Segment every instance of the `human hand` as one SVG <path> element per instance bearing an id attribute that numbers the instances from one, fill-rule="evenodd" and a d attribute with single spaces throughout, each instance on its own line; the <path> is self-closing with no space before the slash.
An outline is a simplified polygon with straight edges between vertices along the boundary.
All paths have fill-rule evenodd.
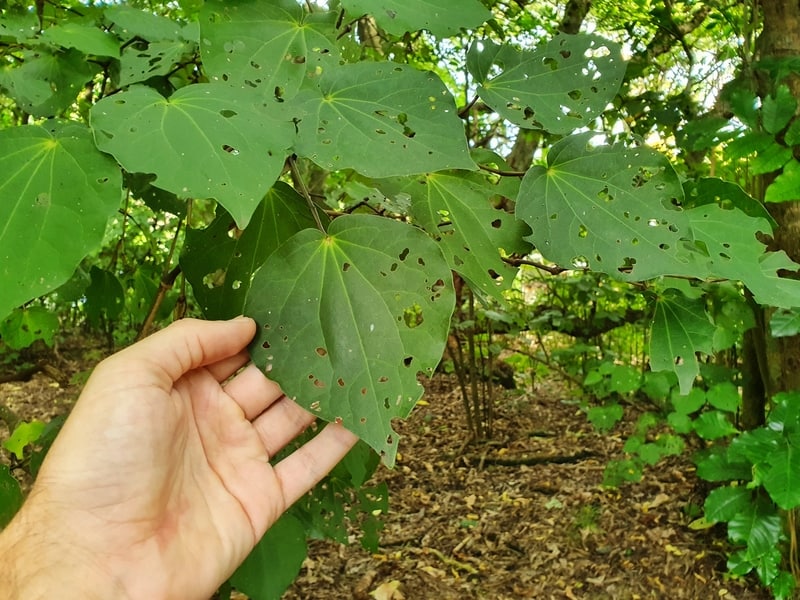
<path id="1" fill-rule="evenodd" d="M 338 424 L 330 424 L 313 439 L 274 466 L 268 460 L 314 421 L 314 417 L 289 399 L 252 364 L 227 380 L 248 362 L 246 346 L 256 332 L 253 320 L 241 317 L 225 323 L 184 319 L 105 360 L 96 368 L 44 462 L 28 500 L 0 538 L 0 593 L 4 597 L 207 599 L 235 569 L 278 517 L 332 469 L 358 439 Z"/>

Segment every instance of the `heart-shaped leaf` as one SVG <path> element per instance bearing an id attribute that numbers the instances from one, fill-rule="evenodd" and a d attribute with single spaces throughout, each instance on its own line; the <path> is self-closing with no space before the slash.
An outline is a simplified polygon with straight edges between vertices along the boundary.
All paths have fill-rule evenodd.
<path id="1" fill-rule="evenodd" d="M 381 28 L 394 35 L 401 36 L 407 32 L 414 32 L 424 29 L 436 36 L 444 37 L 458 33 L 461 28 L 467 29 L 479 26 L 491 17 L 491 13 L 477 0 L 460 0 L 456 2 L 448 0 L 366 0 L 343 0 L 342 4 L 351 16 L 356 18 L 366 14 L 370 14 Z"/>
<path id="2" fill-rule="evenodd" d="M 281 173 L 294 130 L 290 121 L 281 118 L 278 102 L 260 102 L 252 92 L 219 84 L 195 84 L 180 89 L 167 99 L 151 88 L 139 85 L 99 101 L 91 110 L 91 123 L 98 147 L 114 156 L 127 171 L 156 174 L 155 185 L 183 197 L 214 198 L 233 216 L 240 228 L 244 228 L 264 195 Z"/>
<path id="3" fill-rule="evenodd" d="M 494 208 L 491 201 L 498 192 L 498 186 L 488 181 L 483 174 L 446 171 L 389 182 L 376 182 L 386 194 L 395 197 L 401 194 L 411 198 L 410 216 L 440 244 L 444 255 L 453 270 L 467 280 L 476 291 L 502 299 L 502 291 L 510 288 L 517 271 L 502 260 L 500 251 L 525 253 L 530 248 L 520 241 L 529 230 L 526 225 L 507 212 Z"/>
<path id="4" fill-rule="evenodd" d="M 626 68 L 619 45 L 598 36 L 585 34 L 575 35 L 560 34 L 534 51 L 523 51 L 507 46 L 498 52 L 492 44 L 486 44 L 486 50 L 502 70 L 496 77 L 481 81 L 477 92 L 488 105 L 506 119 L 521 127 L 564 134 L 589 125 L 594 118 L 603 112 L 619 90 Z M 473 49 L 473 65 L 481 63 Z M 488 74 L 490 70 L 483 68 L 480 72 Z"/>
<path id="5" fill-rule="evenodd" d="M 469 155 L 462 122 L 457 116 L 454 100 L 438 77 L 401 64 L 386 62 L 349 64 L 322 73 L 318 90 L 304 90 L 297 96 L 298 128 L 297 153 L 330 170 L 351 168 L 369 177 L 379 178 L 461 168 L 471 170 L 477 168 Z"/>
<path id="6" fill-rule="evenodd" d="M 544 256 L 562 266 L 597 270 L 625 280 L 643 280 L 666 274 L 698 276 L 698 266 L 683 246 L 692 236 L 688 217 L 677 205 L 683 197 L 683 190 L 679 179 L 666 157 L 650 149 L 617 144 L 608 146 L 593 144 L 590 133 L 568 137 L 555 144 L 548 154 L 547 167 L 535 166 L 529 170 L 522 182 L 516 208 L 517 216 L 529 224 L 534 232 L 530 239 Z"/>
<path id="7" fill-rule="evenodd" d="M 336 14 L 331 11 L 306 13 L 298 3 L 291 0 L 265 2 L 261 0 L 252 0 L 233 3 L 220 0 L 205 1 L 201 14 L 201 51 L 204 67 L 212 81 L 225 82 L 235 87 L 260 88 L 261 93 L 283 99 L 292 98 L 305 80 L 337 65 L 339 58 L 334 25 Z"/>
<path id="8" fill-rule="evenodd" d="M 79 262 L 102 242 L 108 218 L 118 209 L 121 198 L 121 176 L 118 166 L 107 156 L 96 150 L 87 127 L 74 123 L 49 122 L 42 125 L 31 125 L 0 130 L 0 196 L 3 200 L 0 204 L 0 318 L 4 317 L 16 307 L 33 298 L 52 290 L 70 278 Z"/>
<path id="9" fill-rule="evenodd" d="M 696 353 L 701 352 L 711 355 L 714 327 L 706 314 L 704 300 L 689 299 L 678 292 L 669 290 L 658 300 L 653 321 L 650 346 L 651 367 L 654 371 L 671 370 L 677 375 L 681 394 L 687 394 L 692 387 L 695 377 L 699 374 Z"/>
<path id="10" fill-rule="evenodd" d="M 365 215 L 347 215 L 334 220 L 327 235 L 317 230 L 303 230 L 274 252 L 254 276 L 244 311 L 261 325 L 250 349 L 254 362 L 279 383 L 285 394 L 327 421 L 341 422 L 379 452 L 388 466 L 394 465 L 398 437 L 391 427 L 391 419 L 408 415 L 423 391 L 416 378 L 419 371 L 430 373 L 442 357 L 454 301 L 450 270 L 435 243 L 419 229 L 381 217 Z"/>
<path id="11" fill-rule="evenodd" d="M 187 230 L 186 241 L 180 262 L 187 279 L 192 285 L 194 296 L 207 319 L 226 319 L 242 314 L 252 275 L 275 249 L 296 233 L 304 229 L 315 227 L 315 221 L 304 199 L 285 183 L 279 181 L 269 191 L 244 230 L 238 229 L 232 217 L 222 208 L 218 208 L 218 215 L 209 226 L 201 230 Z"/>

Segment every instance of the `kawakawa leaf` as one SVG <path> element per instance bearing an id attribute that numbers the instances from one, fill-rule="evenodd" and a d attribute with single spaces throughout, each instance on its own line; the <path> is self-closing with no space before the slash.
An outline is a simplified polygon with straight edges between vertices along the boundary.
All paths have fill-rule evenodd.
<path id="1" fill-rule="evenodd" d="M 316 11 L 308 14 L 295 0 L 281 0 L 275 1 L 251 0 L 233 3 L 220 0 L 205 1 L 200 17 L 201 31 L 201 52 L 204 68 L 212 81 L 225 82 L 235 87 L 258 88 L 264 94 L 284 99 L 293 97 L 304 81 L 336 66 L 339 59 L 335 28 L 336 13 L 331 11 Z"/>
<path id="2" fill-rule="evenodd" d="M 498 51 L 489 41 L 483 45 L 501 71 L 498 76 L 481 81 L 477 93 L 488 105 L 506 119 L 521 127 L 564 134 L 589 125 L 595 117 L 603 112 L 619 90 L 626 68 L 619 45 L 595 35 L 586 34 L 574 35 L 560 34 L 531 52 L 507 46 Z M 473 66 L 481 62 L 476 55 L 477 50 L 473 50 Z M 487 75 L 491 72 L 484 68 L 479 71 Z"/>
<path id="3" fill-rule="evenodd" d="M 319 80 L 319 89 L 304 89 L 295 99 L 298 137 L 295 149 L 297 153 L 330 170 L 351 168 L 366 176 L 380 178 L 458 168 L 472 170 L 476 168 L 469 155 L 462 122 L 458 117 L 454 100 L 438 77 L 432 73 L 419 71 L 409 66 L 388 62 L 374 63 L 346 64 L 324 72 Z"/>
<path id="4" fill-rule="evenodd" d="M 424 29 L 439 37 L 444 37 L 458 33 L 461 28 L 467 29 L 479 26 L 491 17 L 491 13 L 477 0 L 406 0 L 343 0 L 342 4 L 350 16 L 356 18 L 366 14 L 371 15 L 380 27 L 393 35 L 400 36 L 407 32 L 414 32 Z"/>
<path id="5" fill-rule="evenodd" d="M 101 244 L 108 219 L 119 207 L 121 196 L 121 176 L 117 163 L 96 149 L 88 129 L 80 124 L 50 121 L 43 124 L 0 129 L 0 199 L 0 287 L 0 318 L 4 318 L 16 307 L 33 298 L 52 290 L 69 279 L 82 259 Z"/>
<path id="6" fill-rule="evenodd" d="M 582 134 L 567 137 L 555 144 L 548 154 L 546 167 L 534 165 L 523 179 L 516 205 L 516 215 L 531 226 L 533 233 L 529 238 L 546 258 L 566 268 L 589 268 L 627 280 L 643 280 L 666 274 L 702 276 L 692 254 L 683 248 L 692 236 L 688 217 L 679 206 L 683 191 L 679 178 L 665 156 L 647 148 L 626 146 L 622 144 L 598 145 L 592 142 L 592 134 Z"/>
<path id="7" fill-rule="evenodd" d="M 150 87 L 138 86 L 100 100 L 91 110 L 91 123 L 98 148 L 113 155 L 127 171 L 156 174 L 153 184 L 183 197 L 214 198 L 235 218 L 238 227 L 244 228 L 264 195 L 281 173 L 294 130 L 291 121 L 282 119 L 277 101 L 259 102 L 254 93 L 220 84 L 195 84 L 180 89 L 167 99 Z"/>
<path id="8" fill-rule="evenodd" d="M 484 174 L 459 171 L 447 171 L 376 183 L 388 195 L 404 194 L 411 198 L 410 216 L 440 244 L 444 255 L 451 267 L 478 291 L 502 299 L 502 292 L 511 286 L 517 270 L 503 261 L 501 251 L 526 253 L 530 247 L 521 240 L 530 229 L 513 215 L 492 206 L 493 197 L 498 194 L 498 186 L 488 181 Z"/>
<path id="9" fill-rule="evenodd" d="M 651 330 L 650 351 L 651 368 L 655 371 L 670 370 L 677 375 L 681 394 L 688 394 L 699 371 L 696 353 L 712 354 L 714 326 L 708 318 L 703 299 L 689 299 L 674 290 L 667 290 L 657 301 Z"/>
<path id="10" fill-rule="evenodd" d="M 180 261 L 183 270 L 193 289 L 193 294 L 207 319 L 227 319 L 242 314 L 252 275 L 275 249 L 296 233 L 304 229 L 315 227 L 315 221 L 304 199 L 285 183 L 278 182 L 268 192 L 244 230 L 238 229 L 232 217 L 223 208 L 218 208 L 216 219 L 203 230 L 188 230 L 184 249 Z"/>
<path id="11" fill-rule="evenodd" d="M 419 372 L 430 373 L 441 358 L 454 304 L 451 273 L 437 245 L 420 229 L 385 218 L 366 215 L 347 215 L 334 220 L 326 235 L 317 230 L 302 230 L 274 252 L 254 276 L 244 311 L 261 325 L 250 349 L 254 362 L 276 381 L 287 395 L 326 421 L 341 422 L 382 455 L 386 465 L 394 465 L 398 437 L 391 427 L 391 419 L 408 415 L 423 391 L 416 377 Z"/>

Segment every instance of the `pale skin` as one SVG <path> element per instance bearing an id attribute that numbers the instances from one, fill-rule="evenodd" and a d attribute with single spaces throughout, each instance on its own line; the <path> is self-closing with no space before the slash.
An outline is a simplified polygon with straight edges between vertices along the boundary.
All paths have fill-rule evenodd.
<path id="1" fill-rule="evenodd" d="M 241 318 L 229 321 L 182 320 L 98 364 L 49 453 L 27 502 L 0 536 L 0 598 L 161 599 L 206 599 L 237 567 L 267 530 L 292 503 L 322 479 L 356 442 L 357 437 L 337 424 L 328 424 L 316 437 L 273 466 L 269 460 L 314 421 L 314 417 L 283 395 L 279 387 L 248 362 L 246 348 L 257 327 L 251 319 Z"/>

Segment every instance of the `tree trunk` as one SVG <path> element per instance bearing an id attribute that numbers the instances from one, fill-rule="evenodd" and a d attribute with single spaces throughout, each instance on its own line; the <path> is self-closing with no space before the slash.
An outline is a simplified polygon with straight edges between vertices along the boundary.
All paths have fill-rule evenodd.
<path id="1" fill-rule="evenodd" d="M 763 14 L 763 29 L 757 44 L 757 59 L 794 57 L 800 54 L 800 4 L 795 0 L 769 0 L 760 3 Z M 800 389 L 800 336 L 773 338 L 769 336 L 769 315 L 767 315 L 766 348 L 769 377 L 766 388 L 769 393 Z M 774 234 L 771 249 L 785 251 L 795 262 L 800 262 L 800 199 L 766 206 L 778 224 Z M 786 83 L 796 98 L 800 101 L 800 77 L 793 74 L 781 82 L 772 82 L 766 74 L 759 78 L 759 89 L 762 95 L 770 92 L 777 83 Z M 761 188 L 765 189 L 778 173 L 768 174 Z"/>

